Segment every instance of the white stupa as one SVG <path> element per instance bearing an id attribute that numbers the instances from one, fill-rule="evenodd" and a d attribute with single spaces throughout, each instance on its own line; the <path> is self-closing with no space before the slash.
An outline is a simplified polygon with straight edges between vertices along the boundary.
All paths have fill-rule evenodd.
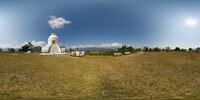
<path id="1" fill-rule="evenodd" d="M 42 52 L 45 52 L 42 54 L 47 54 L 51 55 L 54 54 L 52 55 L 57 54 L 66 54 L 65 51 L 65 47 L 60 46 L 60 42 L 59 39 L 55 33 L 56 32 L 52 32 L 48 39 L 48 44 L 43 47 L 42 48 Z"/>

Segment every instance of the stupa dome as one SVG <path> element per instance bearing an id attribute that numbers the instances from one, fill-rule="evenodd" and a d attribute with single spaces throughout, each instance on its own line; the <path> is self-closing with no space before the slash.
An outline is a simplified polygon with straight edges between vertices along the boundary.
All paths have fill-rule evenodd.
<path id="1" fill-rule="evenodd" d="M 56 32 L 52 32 L 48 39 L 48 44 L 51 45 L 53 44 L 60 45 L 60 42 L 58 36 L 54 33 Z"/>

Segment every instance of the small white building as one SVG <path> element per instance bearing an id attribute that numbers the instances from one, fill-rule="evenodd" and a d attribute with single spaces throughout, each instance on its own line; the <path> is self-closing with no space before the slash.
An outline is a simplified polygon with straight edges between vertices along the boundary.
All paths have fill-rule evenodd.
<path id="1" fill-rule="evenodd" d="M 132 53 L 128 52 L 125 52 L 125 55 L 130 55 Z"/>
<path id="2" fill-rule="evenodd" d="M 76 51 L 72 51 L 71 54 L 71 56 L 84 56 L 85 54 L 85 52 L 84 51 L 80 51 L 79 52 L 78 47 Z"/>

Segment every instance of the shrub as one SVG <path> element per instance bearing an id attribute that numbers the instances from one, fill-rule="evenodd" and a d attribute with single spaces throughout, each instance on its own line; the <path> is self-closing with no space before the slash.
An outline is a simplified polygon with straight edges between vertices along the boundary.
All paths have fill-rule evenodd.
<path id="1" fill-rule="evenodd" d="M 102 55 L 103 53 L 99 51 L 98 54 L 98 55 Z"/>
<path id="2" fill-rule="evenodd" d="M 143 51 L 146 52 L 150 49 L 146 46 L 145 45 Z"/>
<path id="3" fill-rule="evenodd" d="M 135 48 L 134 52 L 141 52 L 143 50 L 140 48 L 136 49 Z"/>
<path id="4" fill-rule="evenodd" d="M 178 47 L 177 47 L 173 50 L 177 51 L 181 51 L 182 50 Z"/>
<path id="5" fill-rule="evenodd" d="M 8 52 L 11 53 L 15 53 L 15 49 L 11 48 L 8 48 Z"/>
<path id="6" fill-rule="evenodd" d="M 167 52 L 170 51 L 170 47 L 165 47 L 165 51 Z"/>
<path id="7" fill-rule="evenodd" d="M 116 52 L 118 51 L 112 50 L 106 50 L 102 49 L 102 50 L 98 52 L 98 55 L 112 55 Z"/>
<path id="8" fill-rule="evenodd" d="M 120 53 L 125 54 L 125 52 L 128 52 L 133 53 L 134 52 L 134 48 L 131 46 L 127 47 L 125 44 L 124 46 L 121 47 L 123 48 L 118 48 L 118 52 L 122 52 Z"/>
<path id="9" fill-rule="evenodd" d="M 126 48 L 126 51 L 132 53 L 134 52 L 134 48 L 131 46 L 130 46 Z"/>
<path id="10" fill-rule="evenodd" d="M 154 51 L 159 52 L 160 50 L 160 48 L 156 47 L 155 46 Z"/>
<path id="11" fill-rule="evenodd" d="M 91 53 L 90 49 L 89 51 L 88 49 L 86 52 L 87 55 L 90 55 Z"/>
<path id="12" fill-rule="evenodd" d="M 197 47 L 196 50 L 196 52 L 200 52 L 200 47 Z"/>
<path id="13" fill-rule="evenodd" d="M 184 52 L 187 50 L 182 48 L 181 51 Z"/>
<path id="14" fill-rule="evenodd" d="M 90 55 L 98 55 L 100 53 L 98 52 L 90 52 Z"/>
<path id="15" fill-rule="evenodd" d="M 194 50 L 190 47 L 189 50 L 191 52 Z"/>
<path id="16" fill-rule="evenodd" d="M 149 48 L 148 51 L 150 51 L 150 52 L 154 50 L 151 48 Z"/>

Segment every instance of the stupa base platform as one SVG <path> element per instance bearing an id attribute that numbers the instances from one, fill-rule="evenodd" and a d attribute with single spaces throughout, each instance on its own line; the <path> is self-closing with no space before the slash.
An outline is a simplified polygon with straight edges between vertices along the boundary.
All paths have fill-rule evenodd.
<path id="1" fill-rule="evenodd" d="M 39 55 L 68 55 L 68 53 L 42 53 Z"/>

